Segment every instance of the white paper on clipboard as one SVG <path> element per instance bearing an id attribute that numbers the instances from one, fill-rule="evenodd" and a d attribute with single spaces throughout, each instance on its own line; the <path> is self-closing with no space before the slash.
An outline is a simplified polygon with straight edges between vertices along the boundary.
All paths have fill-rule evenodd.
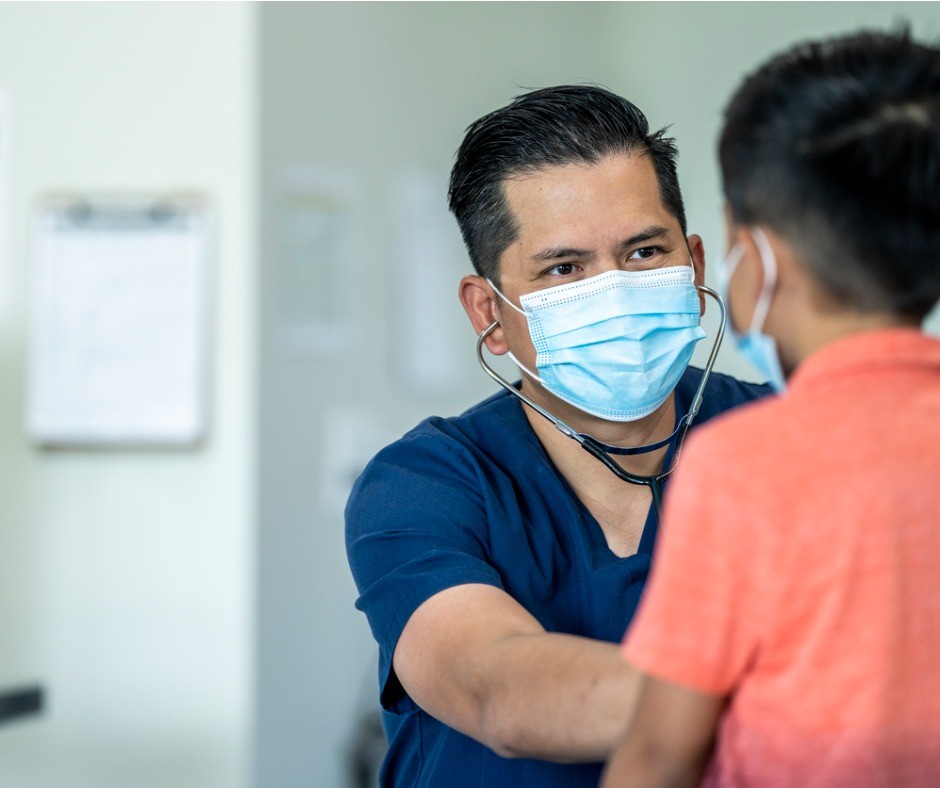
<path id="1" fill-rule="evenodd" d="M 42 445 L 184 446 L 195 444 L 205 436 L 206 412 L 209 256 L 209 215 L 203 202 L 195 198 L 104 198 L 79 200 L 50 197 L 39 209 L 28 364 L 26 429 L 31 438 Z"/>

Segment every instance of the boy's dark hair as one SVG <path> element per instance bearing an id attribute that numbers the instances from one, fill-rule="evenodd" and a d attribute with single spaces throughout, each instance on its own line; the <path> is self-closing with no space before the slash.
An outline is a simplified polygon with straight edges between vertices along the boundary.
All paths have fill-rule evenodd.
<path id="1" fill-rule="evenodd" d="M 506 203 L 503 183 L 508 178 L 570 163 L 597 163 L 607 155 L 636 153 L 651 156 L 664 206 L 678 220 L 684 235 L 686 231 L 685 215 L 676 170 L 677 150 L 673 140 L 663 136 L 666 129 L 651 134 L 645 115 L 630 102 L 605 89 L 594 86 L 557 86 L 533 91 L 519 96 L 506 106 L 479 119 L 468 128 L 450 177 L 449 205 L 456 218 L 476 273 L 499 284 L 499 257 L 516 237 L 519 228 Z"/>
<path id="2" fill-rule="evenodd" d="M 887 312 L 920 322 L 940 297 L 940 49 L 914 42 L 906 31 L 897 34 L 866 32 L 800 45 L 774 58 L 747 78 L 727 106 L 719 151 L 725 194 L 735 223 L 765 224 L 782 235 L 825 290 L 842 305 L 868 312 Z"/>

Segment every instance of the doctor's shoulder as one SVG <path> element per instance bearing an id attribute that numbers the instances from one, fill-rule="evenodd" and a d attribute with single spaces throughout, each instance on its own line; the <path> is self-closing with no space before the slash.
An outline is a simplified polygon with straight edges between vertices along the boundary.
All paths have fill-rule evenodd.
<path id="1" fill-rule="evenodd" d="M 350 497 L 350 504 L 369 487 L 378 486 L 397 496 L 402 493 L 417 495 L 423 490 L 428 493 L 443 484 L 462 485 L 472 489 L 478 484 L 481 468 L 499 462 L 500 455 L 507 451 L 528 428 L 527 422 L 517 402 L 504 392 L 499 392 L 455 416 L 432 416 L 425 419 L 398 439 L 383 448 L 370 460 L 354 483 Z"/>

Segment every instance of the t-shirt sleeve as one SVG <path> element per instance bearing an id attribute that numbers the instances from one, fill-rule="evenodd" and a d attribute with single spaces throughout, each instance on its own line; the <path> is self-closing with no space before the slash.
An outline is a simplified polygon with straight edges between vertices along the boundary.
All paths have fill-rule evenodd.
<path id="1" fill-rule="evenodd" d="M 682 461 L 668 490 L 661 532 L 649 583 L 637 614 L 624 639 L 624 656 L 644 673 L 709 694 L 724 695 L 731 691 L 755 656 L 759 644 L 762 590 L 756 586 L 761 570 L 762 545 L 756 535 L 753 500 L 754 491 L 741 458 L 722 437 L 722 429 L 704 428 L 701 434 L 691 436 Z"/>
<path id="2" fill-rule="evenodd" d="M 485 514 L 478 472 L 468 456 L 442 436 L 420 435 L 405 438 L 380 452 L 356 482 L 346 508 L 346 544 L 350 567 L 360 593 L 356 606 L 365 613 L 379 648 L 381 702 L 388 711 L 398 711 L 407 698 L 393 671 L 392 658 L 399 638 L 410 616 L 425 601 L 442 590 L 462 584 L 481 583 L 503 588 L 498 571 L 486 560 Z"/>

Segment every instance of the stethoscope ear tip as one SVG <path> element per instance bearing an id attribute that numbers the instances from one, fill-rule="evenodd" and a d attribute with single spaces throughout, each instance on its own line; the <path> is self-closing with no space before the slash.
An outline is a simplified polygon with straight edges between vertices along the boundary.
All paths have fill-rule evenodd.
<path id="1" fill-rule="evenodd" d="M 500 326 L 499 320 L 494 320 L 491 324 L 484 329 L 478 336 L 478 340 L 481 342 L 487 338 L 493 331 Z"/>

